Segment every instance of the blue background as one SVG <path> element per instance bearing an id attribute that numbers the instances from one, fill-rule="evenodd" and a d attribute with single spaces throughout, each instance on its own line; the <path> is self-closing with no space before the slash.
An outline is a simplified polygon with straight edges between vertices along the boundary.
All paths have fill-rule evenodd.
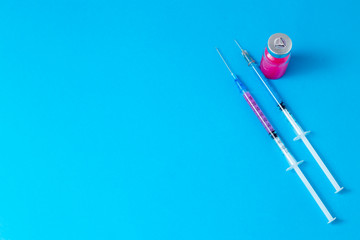
<path id="1" fill-rule="evenodd" d="M 2 0 L 0 6 L 0 239 L 47 239 L 137 239 L 360 239 L 359 226 L 360 211 L 359 146 L 359 46 L 360 6 L 355 0 L 331 1 L 192 1 L 188 0 L 150 1 L 91 1 L 87 0 L 39 1 Z M 233 40 L 237 39 L 259 62 L 269 35 L 282 31 L 293 39 L 292 57 L 286 76 L 273 83 L 304 128 L 313 131 L 309 138 L 333 174 L 346 189 L 337 195 L 316 163 L 301 142 L 292 142 L 293 131 L 253 73 L 247 66 Z M 305 160 L 302 169 L 337 220 L 330 225 L 294 172 L 286 172 L 287 162 L 245 102 L 214 48 L 219 47 L 235 72 L 243 79 L 297 160 Z"/>

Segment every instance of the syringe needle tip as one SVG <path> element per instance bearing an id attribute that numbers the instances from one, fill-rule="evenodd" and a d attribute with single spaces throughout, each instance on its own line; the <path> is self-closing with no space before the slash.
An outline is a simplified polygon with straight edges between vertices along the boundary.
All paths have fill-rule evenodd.
<path id="1" fill-rule="evenodd" d="M 216 49 L 222 60 L 228 69 L 231 74 L 234 78 L 235 80 L 236 77 L 235 76 L 228 65 L 224 58 L 220 52 L 218 48 L 216 48 Z"/>
<path id="2" fill-rule="evenodd" d="M 234 40 L 235 42 L 241 50 L 241 51 L 245 51 L 243 49 L 237 41 L 238 40 Z"/>
<path id="3" fill-rule="evenodd" d="M 221 53 L 217 47 L 216 50 L 221 58 L 222 60 L 222 62 L 223 60 L 226 65 L 226 63 Z"/>

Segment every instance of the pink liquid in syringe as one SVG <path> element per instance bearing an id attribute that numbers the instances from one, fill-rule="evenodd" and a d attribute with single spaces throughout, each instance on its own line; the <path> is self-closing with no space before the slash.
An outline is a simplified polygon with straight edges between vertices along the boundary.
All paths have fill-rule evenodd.
<path id="1" fill-rule="evenodd" d="M 246 92 L 243 94 L 245 99 L 248 103 L 260 121 L 265 128 L 267 132 L 271 135 L 273 135 L 275 131 L 274 130 L 274 129 L 256 102 L 249 92 Z"/>

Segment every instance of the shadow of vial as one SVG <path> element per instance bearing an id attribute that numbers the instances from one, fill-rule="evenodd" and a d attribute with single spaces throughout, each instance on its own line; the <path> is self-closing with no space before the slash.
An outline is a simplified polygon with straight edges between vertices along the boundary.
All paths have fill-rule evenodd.
<path id="1" fill-rule="evenodd" d="M 301 75 L 306 75 L 317 72 L 322 71 L 326 71 L 326 70 L 331 68 L 332 66 L 332 56 L 329 56 L 329 54 L 323 52 L 319 52 L 314 51 L 310 52 L 293 52 L 291 55 L 289 63 L 287 70 L 285 74 L 286 76 Z"/>

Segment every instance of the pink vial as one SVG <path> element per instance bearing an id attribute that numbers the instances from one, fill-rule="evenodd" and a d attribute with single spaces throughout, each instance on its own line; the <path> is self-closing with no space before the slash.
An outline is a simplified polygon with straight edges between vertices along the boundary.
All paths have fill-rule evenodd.
<path id="1" fill-rule="evenodd" d="M 277 79 L 283 76 L 287 68 L 290 57 L 290 53 L 292 46 L 292 42 L 290 38 L 285 34 L 281 33 L 277 33 L 269 37 L 268 43 L 266 48 L 260 64 L 260 68 L 263 73 L 267 78 L 272 79 Z"/>

